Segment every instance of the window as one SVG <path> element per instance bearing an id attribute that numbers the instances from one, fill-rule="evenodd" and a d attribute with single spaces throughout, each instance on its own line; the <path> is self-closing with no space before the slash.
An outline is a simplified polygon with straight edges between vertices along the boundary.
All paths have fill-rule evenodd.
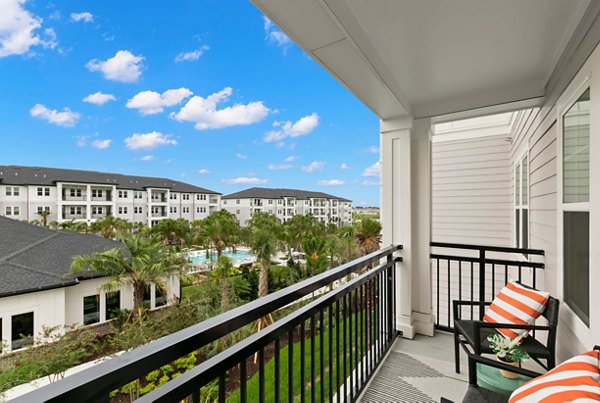
<path id="1" fill-rule="evenodd" d="M 144 198 L 142 196 L 142 192 L 136 191 L 134 193 L 134 198 L 136 199 L 140 199 Z"/>
<path id="2" fill-rule="evenodd" d="M 12 187 L 6 187 L 5 190 L 5 195 L 8 196 L 12 196 Z"/>
<path id="3" fill-rule="evenodd" d="M 44 211 L 50 212 L 50 207 L 48 206 L 38 206 L 37 209 L 37 213 L 42 213 Z"/>
<path id="4" fill-rule="evenodd" d="M 7 216 L 11 216 L 12 214 L 12 207 L 10 206 L 6 206 L 5 209 L 5 215 Z"/>
<path id="5" fill-rule="evenodd" d="M 15 196 L 19 196 L 20 194 L 20 188 L 18 187 L 13 187 L 13 195 Z"/>
<path id="6" fill-rule="evenodd" d="M 562 202 L 563 224 L 563 280 L 564 300 L 571 310 L 589 327 L 590 299 L 590 281 L 589 258 L 590 242 L 589 219 L 590 201 L 589 194 L 590 170 L 589 166 L 590 156 L 589 146 L 590 140 L 590 92 L 589 87 L 575 102 L 562 117 Z"/>
<path id="7" fill-rule="evenodd" d="M 93 206 L 92 209 L 92 214 L 96 214 L 100 215 L 103 214 L 103 207 L 99 206 Z"/>
<path id="8" fill-rule="evenodd" d="M 31 312 L 21 314 L 12 316 L 12 329 L 11 333 L 12 339 L 12 344 L 11 346 L 13 351 L 23 348 L 27 346 L 33 345 L 34 323 L 34 313 Z"/>
<path id="9" fill-rule="evenodd" d="M 50 196 L 50 188 L 48 187 L 38 187 L 37 190 L 37 195 L 40 196 Z"/>
<path id="10" fill-rule="evenodd" d="M 92 197 L 97 197 L 99 198 L 103 196 L 103 191 L 100 189 L 92 189 Z"/>
<path id="11" fill-rule="evenodd" d="M 236 210 L 236 214 L 239 215 L 240 214 L 240 210 L 238 210 L 240 209 Z"/>
<path id="12" fill-rule="evenodd" d="M 273 204 L 273 200 L 269 199 L 268 202 L 269 205 L 272 205 Z"/>
<path id="13" fill-rule="evenodd" d="M 236 201 L 236 204 L 240 204 L 240 200 L 238 198 Z"/>
<path id="14" fill-rule="evenodd" d="M 100 295 L 93 295 L 91 296 L 87 296 L 83 298 L 83 322 L 85 326 L 90 324 L 97 323 L 100 321 Z"/>
<path id="15" fill-rule="evenodd" d="M 13 215 L 16 216 L 20 215 L 20 208 L 21 207 L 15 206 L 13 208 Z"/>
<path id="16" fill-rule="evenodd" d="M 78 189 L 72 188 L 68 190 L 71 197 L 81 197 L 82 195 L 81 189 Z"/>
<path id="17" fill-rule="evenodd" d="M 39 196 L 43 196 L 43 187 L 38 187 L 37 190 L 37 195 Z"/>
<path id="18" fill-rule="evenodd" d="M 120 308 L 120 291 L 114 291 L 112 292 L 107 292 L 105 296 L 105 301 L 106 321 L 114 318 L 118 315 Z"/>
<path id="19" fill-rule="evenodd" d="M 162 287 L 161 286 L 155 285 L 155 307 L 164 306 L 167 302 L 166 290 Z"/>
<path id="20" fill-rule="evenodd" d="M 522 248 L 527 249 L 529 246 L 528 197 L 528 157 L 526 154 L 518 163 L 515 169 L 515 244 L 517 248 Z"/>
<path id="21" fill-rule="evenodd" d="M 121 198 L 128 198 L 128 191 L 124 190 L 119 190 L 118 193 L 118 197 Z"/>
<path id="22" fill-rule="evenodd" d="M 143 212 L 142 207 L 134 207 L 134 213 L 137 214 L 142 214 Z"/>

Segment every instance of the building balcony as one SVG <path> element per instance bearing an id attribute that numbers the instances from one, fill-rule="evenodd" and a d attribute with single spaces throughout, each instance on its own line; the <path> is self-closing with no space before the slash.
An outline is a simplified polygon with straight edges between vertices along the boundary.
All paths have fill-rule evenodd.
<path id="1" fill-rule="evenodd" d="M 209 204 L 217 204 L 219 203 L 219 199 L 216 197 L 209 197 Z"/>
<path id="2" fill-rule="evenodd" d="M 15 402 L 44 401 L 61 401 L 68 398 L 78 401 L 107 401 L 110 392 L 222 337 L 267 315 L 316 295 L 311 301 L 300 304 L 295 311 L 210 358 L 195 368 L 144 396 L 144 401 L 179 401 L 188 398 L 196 402 L 201 388 L 216 381 L 214 400 L 235 399 L 244 402 L 249 401 L 250 390 L 268 401 L 281 401 L 290 389 L 296 391 L 290 395 L 292 400 L 335 401 L 340 395 L 341 401 L 392 401 L 416 394 L 424 401 L 438 401 L 443 397 L 459 403 L 469 388 L 467 367 L 462 365 L 460 374 L 454 373 L 454 355 L 451 316 L 446 316 L 446 302 L 455 299 L 477 300 L 479 296 L 490 297 L 496 287 L 504 285 L 505 273 L 517 277 L 525 283 L 535 285 L 544 266 L 541 262 L 535 263 L 533 257 L 543 255 L 543 251 L 526 250 L 533 260 L 525 267 L 524 261 L 511 258 L 525 250 L 508 248 L 432 243 L 430 269 L 435 278 L 429 290 L 412 290 L 413 295 L 423 292 L 432 298 L 436 329 L 432 337 L 418 335 L 412 340 L 401 337 L 401 300 L 411 291 L 401 280 L 404 271 L 412 269 L 402 262 L 402 246 L 391 246 L 229 311 L 87 369 L 73 376 L 41 388 L 19 398 Z M 273 379 L 265 380 L 265 367 L 274 360 Z M 289 376 L 289 368 L 294 368 L 300 377 Z M 363 273 L 358 272 L 368 264 L 375 267 Z M 479 312 L 467 312 L 463 314 L 477 318 Z M 465 354 L 460 362 L 468 363 Z M 292 354 L 298 348 L 301 354 Z"/>

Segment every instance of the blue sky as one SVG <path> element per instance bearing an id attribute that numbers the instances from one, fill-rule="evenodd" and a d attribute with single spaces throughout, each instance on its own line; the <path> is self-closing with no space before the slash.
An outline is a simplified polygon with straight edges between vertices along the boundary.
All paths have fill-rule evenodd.
<path id="1" fill-rule="evenodd" d="M 0 163 L 86 169 L 169 177 L 213 189 L 226 194 L 252 186 L 287 187 L 318 190 L 350 198 L 357 205 L 379 205 L 378 168 L 378 118 L 271 24 L 247 1 L 208 0 L 177 2 L 177 7 L 156 1 L 53 2 L 13 0 L 0 0 L 4 16 L 0 18 Z"/>

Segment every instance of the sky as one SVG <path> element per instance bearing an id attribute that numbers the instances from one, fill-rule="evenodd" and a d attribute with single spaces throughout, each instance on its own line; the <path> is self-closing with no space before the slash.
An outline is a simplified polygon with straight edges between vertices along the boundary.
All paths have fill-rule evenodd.
<path id="1" fill-rule="evenodd" d="M 247 1 L 197 0 L 168 3 L 157 1 L 82 1 L 0 0 L 0 164 L 29 165 L 92 170 L 172 178 L 228 194 L 253 186 L 298 188 L 325 192 L 351 199 L 356 206 L 379 206 L 379 119 Z"/>

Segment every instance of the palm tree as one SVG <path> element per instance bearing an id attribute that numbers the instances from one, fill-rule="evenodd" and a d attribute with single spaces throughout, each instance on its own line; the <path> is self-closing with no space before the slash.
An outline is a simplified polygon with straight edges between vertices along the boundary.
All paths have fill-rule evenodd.
<path id="1" fill-rule="evenodd" d="M 134 296 L 134 314 L 139 317 L 143 308 L 144 292 L 147 286 L 153 283 L 160 288 L 165 289 L 165 279 L 172 275 L 178 274 L 184 271 L 189 263 L 186 257 L 176 253 L 155 238 L 149 238 L 137 236 L 127 236 L 122 239 L 123 247 L 74 258 L 71 268 L 71 273 L 93 272 L 111 279 L 100 287 L 107 291 L 113 291 L 127 284 L 133 286 Z"/>
<path id="2" fill-rule="evenodd" d="M 108 216 L 97 220 L 90 225 L 90 232 L 98 234 L 105 238 L 112 239 L 116 238 L 119 234 L 126 234 L 130 233 L 133 226 L 129 221 L 119 218 L 112 216 Z"/>
<path id="3" fill-rule="evenodd" d="M 327 242 L 324 238 L 314 237 L 309 237 L 302 240 L 302 246 L 303 250 L 306 255 L 307 268 L 310 275 L 312 276 L 320 273 L 326 270 L 328 265 L 328 261 L 326 253 L 327 251 Z"/>
<path id="4" fill-rule="evenodd" d="M 281 226 L 277 218 L 273 215 L 262 212 L 258 212 L 251 218 L 247 231 L 247 241 L 253 252 L 255 254 L 260 265 L 259 282 L 258 296 L 261 297 L 268 295 L 268 276 L 271 265 L 271 258 L 277 251 L 278 240 L 280 236 Z"/>
<path id="5" fill-rule="evenodd" d="M 210 276 L 214 279 L 221 289 L 221 310 L 222 312 L 226 311 L 230 304 L 229 297 L 229 290 L 230 286 L 229 282 L 229 278 L 239 272 L 235 269 L 230 259 L 226 256 L 221 256 L 218 261 L 216 268 L 210 272 Z"/>
<path id="6" fill-rule="evenodd" d="M 41 223 L 43 227 L 47 227 L 48 225 L 48 217 L 50 214 L 50 210 L 41 210 L 36 213 L 41 219 Z"/>
<path id="7" fill-rule="evenodd" d="M 178 244 L 182 247 L 189 241 L 190 233 L 190 225 L 188 221 L 184 219 L 166 219 L 161 221 L 152 228 L 152 233 L 157 235 L 164 240 L 165 243 L 170 244 Z"/>
<path id="8" fill-rule="evenodd" d="M 201 221 L 199 232 L 200 232 L 200 237 L 209 240 L 217 251 L 217 259 L 221 257 L 223 250 L 227 247 L 233 245 L 236 240 L 240 230 L 235 216 L 224 209 L 213 214 Z"/>
<path id="9" fill-rule="evenodd" d="M 377 251 L 379 249 L 381 241 L 381 224 L 377 221 L 367 218 L 363 219 L 357 224 L 355 236 L 357 240 L 360 253 L 364 255 Z"/>

